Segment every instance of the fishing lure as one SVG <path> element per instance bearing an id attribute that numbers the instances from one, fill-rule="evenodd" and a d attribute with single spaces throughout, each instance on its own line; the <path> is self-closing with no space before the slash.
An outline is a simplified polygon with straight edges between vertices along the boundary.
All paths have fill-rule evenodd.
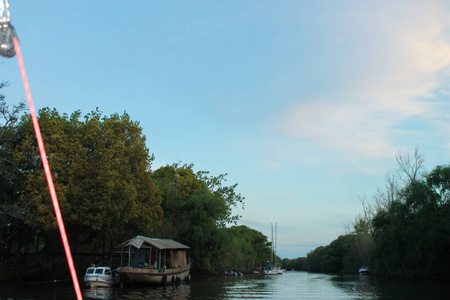
<path id="1" fill-rule="evenodd" d="M 10 20 L 9 0 L 0 0 L 0 55 L 4 57 L 9 57 L 7 58 L 13 57 L 16 53 L 14 43 L 14 38 L 18 38 L 15 29 L 10 23 L 11 19 Z"/>

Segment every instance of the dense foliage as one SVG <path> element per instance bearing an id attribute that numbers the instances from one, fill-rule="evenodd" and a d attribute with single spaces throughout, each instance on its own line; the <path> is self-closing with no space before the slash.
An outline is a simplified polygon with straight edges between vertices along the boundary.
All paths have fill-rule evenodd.
<path id="1" fill-rule="evenodd" d="M 191 255 L 193 259 L 195 271 L 203 271 L 215 272 L 231 266 L 236 268 L 260 263 L 269 257 L 268 250 L 267 238 L 260 233 L 244 226 L 226 227 L 235 223 L 240 216 L 232 214 L 232 208 L 243 203 L 244 198 L 235 192 L 236 185 L 230 186 L 223 186 L 227 174 L 210 177 L 208 172 L 193 172 L 193 165 L 175 165 L 161 167 L 154 172 L 153 179 L 157 186 L 162 192 L 162 207 L 164 212 L 162 220 L 162 225 L 156 232 L 159 237 L 173 238 L 191 246 Z"/>
<path id="2" fill-rule="evenodd" d="M 39 115 L 39 120 L 46 146 L 47 155 L 53 173 L 61 209 L 68 228 L 68 232 L 72 237 L 77 236 L 76 241 L 82 243 L 95 238 L 123 238 L 126 234 L 143 232 L 148 234 L 158 225 L 157 220 L 161 214 L 159 193 L 150 178 L 150 160 L 142 130 L 136 122 L 131 121 L 127 114 L 120 116 L 116 114 L 109 117 L 102 117 L 99 111 L 89 113 L 81 122 L 79 111 L 69 116 L 65 115 L 61 116 L 56 110 L 42 109 Z M 53 239 L 56 225 L 53 215 L 53 210 L 36 146 L 35 138 L 30 119 L 27 115 L 16 129 L 19 139 L 14 152 L 14 157 L 19 163 L 20 174 L 24 179 L 23 191 L 18 200 L 19 205 L 28 207 L 26 223 L 39 229 L 39 234 Z"/>
<path id="3" fill-rule="evenodd" d="M 416 149 L 413 155 L 397 154 L 398 170 L 397 176 L 387 176 L 386 190 L 378 190 L 371 205 L 362 199 L 364 214 L 354 222 L 353 230 L 347 234 L 339 237 L 326 246 L 321 246 L 308 253 L 307 257 L 294 260 L 288 260 L 283 263 L 298 270 L 305 270 L 317 272 L 338 272 L 355 273 L 362 265 L 369 265 L 373 273 L 387 275 L 416 276 L 450 276 L 450 165 L 437 166 L 428 174 L 421 170 L 423 159 Z"/>
<path id="4" fill-rule="evenodd" d="M 449 275 L 450 265 L 450 204 L 449 200 L 450 190 L 450 166 L 438 166 L 424 179 L 417 180 L 409 183 L 404 190 L 404 195 L 401 200 L 396 200 L 390 203 L 386 209 L 377 213 L 373 219 L 374 235 L 374 245 L 371 255 L 371 266 L 374 271 L 381 274 L 408 275 Z"/>
<path id="5" fill-rule="evenodd" d="M 53 176 L 61 210 L 73 252 L 88 251 L 90 247 L 109 247 L 133 235 L 150 233 L 158 226 L 162 211 L 160 205 L 160 193 L 151 180 L 150 163 L 152 159 L 145 144 L 145 138 L 138 123 L 131 121 L 127 114 L 102 117 L 100 111 L 95 111 L 85 116 L 82 121 L 80 112 L 75 112 L 71 116 L 59 114 L 56 110 L 42 109 L 38 115 L 40 126 Z M 16 261 L 25 259 L 18 254 L 35 253 L 35 257 L 25 265 L 33 269 L 39 269 L 34 264 L 41 264 L 44 257 L 59 257 L 61 252 L 61 244 L 54 242 L 60 240 L 53 208 L 43 170 L 31 121 L 29 115 L 24 115 L 16 125 L 6 130 L 7 135 L 14 138 L 1 141 L 2 163 L 11 162 L 15 165 L 14 175 L 8 178 L 2 177 L 0 184 L 1 192 L 7 196 L 1 198 L 2 256 L 3 260 L 12 260 L 13 253 Z M 56 265 L 59 259 L 53 259 Z"/>
<path id="6" fill-rule="evenodd" d="M 289 270 L 293 270 L 298 271 L 306 270 L 306 257 L 298 257 L 300 258 L 290 259 L 284 258 L 282 261 L 282 265 L 285 269 Z"/>
<path id="7" fill-rule="evenodd" d="M 266 237 L 259 232 L 244 226 L 233 226 L 241 216 L 233 214 L 233 208 L 244 203 L 244 198 L 236 192 L 237 185 L 225 186 L 226 174 L 212 177 L 207 171 L 193 172 L 193 165 L 166 165 L 152 172 L 151 165 L 154 156 L 149 153 L 141 127 L 126 114 L 105 116 L 97 110 L 83 116 L 78 110 L 70 115 L 46 108 L 37 113 L 66 229 L 78 272 L 82 273 L 90 263 L 108 264 L 115 245 L 137 235 L 175 239 L 190 246 L 190 254 L 196 271 L 217 272 L 229 267 L 238 268 L 260 264 L 269 258 L 270 246 Z M 1 281 L 37 280 L 67 276 L 68 270 L 41 161 L 31 120 L 28 114 L 20 116 L 25 104 L 9 107 L 1 94 L 0 106 L 0 268 L 4 271 L 0 276 Z M 1 83 L 0 88 L 6 87 L 8 83 Z"/>
<path id="8" fill-rule="evenodd" d="M 341 272 L 350 273 L 354 273 L 363 265 L 367 265 L 369 261 L 369 254 L 372 244 L 372 239 L 368 230 L 368 225 L 361 219 L 354 225 L 354 230 L 350 233 L 339 237 L 326 246 L 321 246 L 308 253 L 306 258 L 306 262 L 303 266 L 303 270 L 315 272 L 336 273 Z"/>
<path id="9" fill-rule="evenodd" d="M 224 250 L 222 266 L 237 269 L 242 269 L 243 267 L 252 268 L 256 268 L 263 267 L 271 257 L 271 243 L 268 242 L 267 237 L 260 232 L 243 225 L 239 226 L 235 226 L 225 229 L 226 243 L 223 248 Z"/>

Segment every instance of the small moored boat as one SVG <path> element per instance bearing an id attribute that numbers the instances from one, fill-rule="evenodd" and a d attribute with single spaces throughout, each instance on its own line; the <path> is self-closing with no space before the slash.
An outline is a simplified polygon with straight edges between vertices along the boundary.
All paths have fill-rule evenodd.
<path id="1" fill-rule="evenodd" d="M 264 272 L 265 275 L 282 275 L 284 271 L 285 270 L 280 267 L 276 266 L 272 266 L 270 267 L 265 269 Z"/>
<path id="2" fill-rule="evenodd" d="M 359 274 L 370 274 L 370 270 L 369 267 L 365 266 L 361 267 L 359 270 Z"/>
<path id="3" fill-rule="evenodd" d="M 93 288 L 102 287 L 111 287 L 119 282 L 118 276 L 115 276 L 115 271 L 113 271 L 108 267 L 100 267 L 93 265 L 88 268 L 85 275 L 83 279 L 87 287 Z"/>
<path id="4" fill-rule="evenodd" d="M 276 261 L 277 257 L 276 255 L 276 251 L 277 245 L 276 247 L 277 235 L 277 223 L 275 223 L 275 242 L 274 244 L 273 233 L 273 222 L 271 225 L 272 236 L 271 238 L 272 242 L 271 257 L 271 261 L 273 262 L 266 262 L 268 263 L 265 269 L 264 270 L 264 274 L 267 275 L 282 275 L 285 270 L 278 266 Z"/>
<path id="5" fill-rule="evenodd" d="M 225 276 L 241 276 L 244 274 L 235 270 L 231 270 L 233 271 L 225 271 Z"/>

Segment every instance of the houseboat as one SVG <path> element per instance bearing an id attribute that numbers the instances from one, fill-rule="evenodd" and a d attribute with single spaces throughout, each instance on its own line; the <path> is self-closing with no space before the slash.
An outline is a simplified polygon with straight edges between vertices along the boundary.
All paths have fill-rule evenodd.
<path id="1" fill-rule="evenodd" d="M 187 251 L 189 247 L 173 240 L 169 239 L 162 239 L 137 236 L 119 245 L 121 254 L 121 268 L 118 269 L 117 273 L 120 277 L 121 282 L 126 284 L 143 285 L 154 285 L 177 284 L 188 281 L 190 274 L 190 263 L 187 257 Z"/>

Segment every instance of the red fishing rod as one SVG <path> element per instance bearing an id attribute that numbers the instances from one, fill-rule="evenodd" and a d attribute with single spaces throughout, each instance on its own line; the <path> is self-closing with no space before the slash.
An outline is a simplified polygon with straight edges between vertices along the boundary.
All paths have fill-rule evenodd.
<path id="1" fill-rule="evenodd" d="M 45 148 L 40 129 L 26 73 L 20 46 L 14 27 L 10 23 L 10 17 L 9 4 L 8 0 L 0 0 L 0 55 L 6 57 L 13 57 L 16 53 L 23 81 L 32 121 L 35 132 L 42 161 L 47 181 L 61 236 L 72 279 L 76 294 L 78 300 L 83 300 L 82 296 L 68 240 L 55 189 L 46 153 Z"/>

